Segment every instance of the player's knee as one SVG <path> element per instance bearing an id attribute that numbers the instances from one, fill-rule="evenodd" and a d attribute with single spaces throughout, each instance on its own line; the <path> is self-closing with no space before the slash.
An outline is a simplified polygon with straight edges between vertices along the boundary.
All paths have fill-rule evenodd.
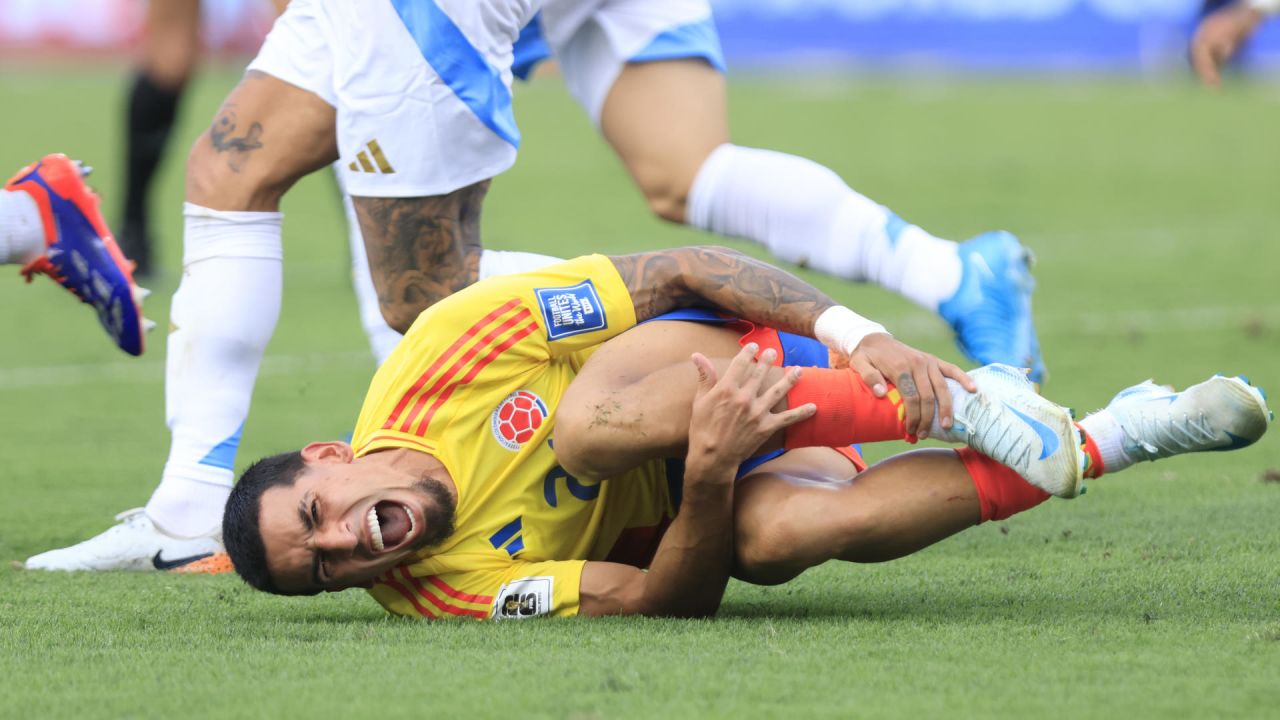
<path id="1" fill-rule="evenodd" d="M 739 524 L 735 530 L 735 565 L 734 574 L 738 579 L 758 585 L 775 585 L 784 583 L 794 578 L 809 566 L 797 552 L 801 546 L 801 538 L 795 523 L 788 518 L 776 517 L 768 521 Z"/>
<path id="2" fill-rule="evenodd" d="M 188 156 L 186 171 L 186 199 L 192 203 L 220 210 L 239 211 L 274 210 L 291 182 L 283 182 L 276 173 L 265 168 L 266 162 L 254 164 L 245 163 L 242 158 L 233 158 L 215 148 L 210 131 L 205 131 L 195 142 Z"/>
<path id="3" fill-rule="evenodd" d="M 651 211 L 654 215 L 664 220 L 675 223 L 685 223 L 689 187 L 687 183 L 682 183 L 672 178 L 664 177 L 658 173 L 646 180 L 638 178 L 643 193 Z"/>

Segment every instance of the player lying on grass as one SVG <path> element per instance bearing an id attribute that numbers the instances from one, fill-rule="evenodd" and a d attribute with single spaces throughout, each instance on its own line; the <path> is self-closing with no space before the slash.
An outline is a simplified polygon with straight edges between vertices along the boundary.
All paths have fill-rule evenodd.
<path id="1" fill-rule="evenodd" d="M 1020 370 L 996 364 L 967 375 L 884 334 L 786 273 L 731 253 L 703 248 L 612 258 L 591 255 L 533 273 L 486 280 L 426 310 L 373 380 L 351 444 L 326 441 L 257 462 L 233 489 L 224 518 L 224 541 L 239 574 L 256 589 L 297 595 L 364 585 L 392 613 L 433 617 L 517 618 L 539 615 L 607 614 L 703 615 L 715 612 L 729 575 L 754 583 L 779 584 L 826 560 L 881 561 L 906 555 L 973 525 L 1031 508 L 1054 494 L 1072 498 L 1086 478 L 1120 470 L 1136 461 L 1249 444 L 1264 434 L 1269 418 L 1262 394 L 1239 379 L 1216 377 L 1179 394 L 1146 382 L 1119 393 L 1108 407 L 1075 425 L 1066 410 L 1038 396 Z M 913 437 L 966 443 L 965 450 L 913 450 L 867 469 L 851 444 Z M 851 360 L 846 369 L 827 368 L 828 346 L 791 333 L 819 336 Z M 749 323 L 702 311 L 670 311 L 708 303 Z"/>
<path id="2" fill-rule="evenodd" d="M 489 181 L 514 164 L 521 137 L 512 111 L 511 78 L 550 54 L 556 58 L 567 86 L 624 164 L 652 210 L 663 219 L 759 243 L 779 257 L 838 277 L 877 283 L 938 314 L 952 327 L 964 352 L 980 362 L 1003 361 L 1044 371 L 1031 317 L 1032 280 L 1026 251 L 1010 234 L 993 231 L 961 244 L 932 235 L 855 191 L 830 169 L 802 157 L 734 145 L 730 140 L 723 60 L 708 0 L 293 0 L 276 23 L 241 83 L 230 93 L 188 158 L 182 281 L 172 305 L 166 384 L 167 420 L 173 440 L 162 476 L 145 509 L 92 539 L 30 558 L 26 567 L 59 570 L 164 568 L 219 549 L 216 535 L 258 367 L 276 324 L 282 293 L 281 198 L 297 180 L 340 159 L 338 177 L 353 198 L 377 293 L 360 311 L 376 353 L 395 344 L 389 324 L 401 332 L 430 304 L 483 277 L 538 268 L 555 258 L 483 248 L 479 221 Z"/>
<path id="3" fill-rule="evenodd" d="M 140 355 L 144 348 L 144 332 L 155 325 L 141 315 L 140 302 L 147 292 L 134 284 L 131 264 L 120 251 L 101 215 L 98 196 L 83 182 L 91 169 L 60 154 L 51 154 L 21 170 L 0 189 L 0 263 L 21 265 L 21 273 L 30 283 L 36 274 L 48 275 L 95 310 L 103 327 L 120 348 L 131 355 Z"/>

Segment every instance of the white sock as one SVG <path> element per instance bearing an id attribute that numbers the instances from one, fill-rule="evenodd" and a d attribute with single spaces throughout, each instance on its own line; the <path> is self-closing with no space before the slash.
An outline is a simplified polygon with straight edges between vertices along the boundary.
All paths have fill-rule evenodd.
<path id="1" fill-rule="evenodd" d="M 19 191 L 0 190 L 0 264 L 26 264 L 44 252 L 45 244 L 43 225 L 38 206 L 33 198 L 25 192 Z"/>
<path id="2" fill-rule="evenodd" d="M 1078 424 L 1098 448 L 1104 472 L 1110 474 L 1129 467 L 1136 462 L 1126 454 L 1123 448 L 1124 436 L 1123 430 L 1113 414 L 1104 408 L 1088 415 Z"/>
<path id="3" fill-rule="evenodd" d="M 367 251 L 351 197 L 344 190 L 342 196 L 347 219 L 352 267 L 352 280 L 361 322 L 377 365 L 381 366 L 401 340 L 403 335 L 388 325 L 382 314 L 376 290 L 373 284 L 368 262 Z M 341 178 L 341 171 L 336 175 Z"/>
<path id="4" fill-rule="evenodd" d="M 501 251 L 485 249 L 482 253 L 479 265 L 479 279 L 483 280 L 496 275 L 514 274 L 536 270 L 561 261 L 562 259 L 539 254 L 514 251 Z"/>
<path id="5" fill-rule="evenodd" d="M 223 212 L 185 203 L 184 275 L 171 307 L 166 370 L 167 418 L 172 437 L 170 452 L 160 484 L 147 504 L 147 514 L 163 531 L 179 537 L 195 537 L 219 530 L 223 508 L 233 483 L 233 465 L 260 362 L 278 319 L 282 292 L 281 212 Z"/>
<path id="6" fill-rule="evenodd" d="M 886 208 L 853 191 L 835 172 L 811 161 L 787 154 L 726 144 L 714 150 L 701 167 L 688 196 L 687 224 L 723 235 L 750 239 L 767 247 L 776 257 L 845 279 L 874 282 L 932 311 L 957 292 L 963 269 L 954 242 L 938 238 L 900 219 Z"/>

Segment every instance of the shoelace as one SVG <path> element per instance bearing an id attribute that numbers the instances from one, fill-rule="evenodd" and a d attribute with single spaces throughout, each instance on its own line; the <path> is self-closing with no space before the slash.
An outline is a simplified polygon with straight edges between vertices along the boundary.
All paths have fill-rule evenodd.
<path id="1" fill-rule="evenodd" d="M 1123 449 L 1131 455 L 1138 455 L 1141 460 L 1153 460 L 1202 449 L 1217 438 L 1211 427 L 1207 416 L 1202 412 L 1193 417 L 1185 413 L 1179 416 L 1168 413 L 1153 413 L 1134 412 L 1129 415 L 1130 422 L 1120 425 L 1126 441 Z"/>

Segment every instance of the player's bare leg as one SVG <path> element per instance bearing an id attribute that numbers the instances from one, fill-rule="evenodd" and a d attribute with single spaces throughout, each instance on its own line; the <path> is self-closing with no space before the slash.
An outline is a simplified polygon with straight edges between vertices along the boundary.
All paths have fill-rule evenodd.
<path id="1" fill-rule="evenodd" d="M 983 519 L 976 484 L 954 450 L 918 450 L 891 458 L 857 475 L 849 460 L 826 448 L 796 449 L 766 463 L 738 483 L 735 498 L 735 523 L 737 558 L 734 577 L 758 584 L 777 584 L 790 580 L 807 569 L 836 558 L 856 562 L 880 562 L 908 555 L 976 524 Z"/>
<path id="2" fill-rule="evenodd" d="M 166 375 L 167 418 L 172 438 L 169 456 L 160 483 L 144 510 L 122 512 L 119 525 L 85 542 L 30 559 L 28 567 L 47 569 L 170 569 L 192 564 L 218 552 L 221 512 L 233 481 L 232 469 L 259 364 L 278 317 L 282 288 L 280 198 L 299 178 L 337 159 L 334 110 L 317 96 L 262 73 L 250 72 L 234 89 L 191 151 L 188 166 L 183 278 L 172 304 Z"/>
<path id="3" fill-rule="evenodd" d="M 625 64 L 605 97 L 599 119 L 601 130 L 629 170 L 655 213 L 663 219 L 761 243 L 779 258 L 846 279 L 875 283 L 939 313 L 954 329 L 962 351 L 981 364 L 996 362 L 1032 368 L 1033 378 L 1039 381 L 1045 373 L 1031 319 L 1028 254 L 1009 233 L 985 233 L 962 245 L 933 236 L 850 188 L 837 174 L 815 162 L 787 154 L 732 145 L 729 138 L 724 76 L 700 57 Z"/>

